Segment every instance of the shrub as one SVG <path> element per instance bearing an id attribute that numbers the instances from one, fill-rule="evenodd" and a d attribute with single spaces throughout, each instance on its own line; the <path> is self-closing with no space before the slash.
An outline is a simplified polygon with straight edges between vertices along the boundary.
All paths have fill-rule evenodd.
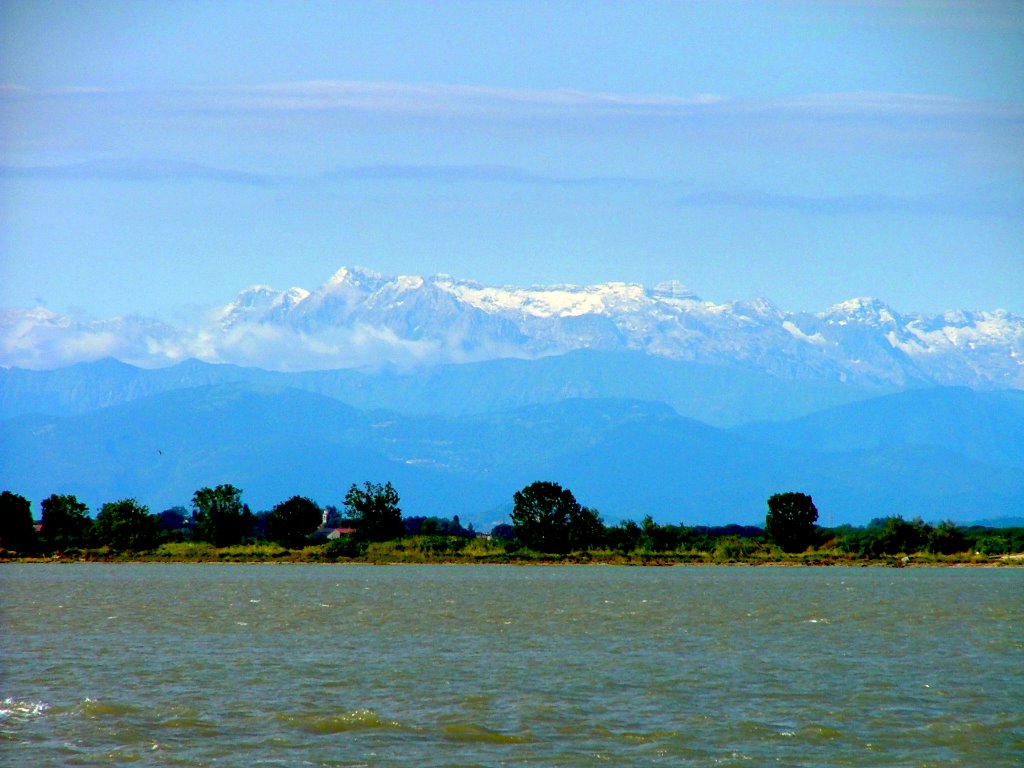
<path id="1" fill-rule="evenodd" d="M 341 558 L 356 558 L 364 555 L 367 548 L 367 542 L 347 534 L 336 539 L 329 540 L 324 547 L 324 556 L 328 559 L 335 560 Z"/>

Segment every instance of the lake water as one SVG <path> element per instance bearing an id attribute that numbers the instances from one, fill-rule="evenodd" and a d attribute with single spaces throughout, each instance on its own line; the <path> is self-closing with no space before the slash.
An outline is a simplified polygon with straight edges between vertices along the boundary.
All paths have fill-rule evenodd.
<path id="1" fill-rule="evenodd" d="M 0 566 L 2 657 L 0 684 L 0 765 L 17 766 L 111 765 L 346 766 L 1021 766 L 1024 761 L 1024 569 L 934 568 L 583 567 L 25 564 Z"/>

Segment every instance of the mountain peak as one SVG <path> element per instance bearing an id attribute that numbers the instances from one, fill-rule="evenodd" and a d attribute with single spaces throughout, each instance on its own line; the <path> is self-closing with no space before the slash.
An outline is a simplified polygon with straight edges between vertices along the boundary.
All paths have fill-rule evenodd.
<path id="1" fill-rule="evenodd" d="M 393 367 L 397 369 L 508 358 L 539 358 L 585 349 L 630 352 L 733 369 L 742 368 L 781 378 L 853 383 L 871 387 L 905 386 L 907 382 L 1024 388 L 1024 318 L 1003 312 L 948 312 L 940 316 L 900 315 L 878 299 L 861 297 L 842 302 L 817 315 L 786 312 L 765 299 L 717 304 L 701 300 L 681 282 L 667 281 L 650 288 L 627 282 L 494 287 L 441 274 L 428 278 L 412 275 L 390 276 L 362 267 L 342 267 L 313 292 L 297 287 L 283 292 L 262 284 L 244 289 L 225 308 L 186 327 L 173 327 L 140 316 L 89 322 L 40 309 L 0 311 L 0 366 L 54 367 L 107 356 L 145 366 L 160 366 L 186 358 L 283 370 Z"/>
<path id="2" fill-rule="evenodd" d="M 385 276 L 378 272 L 361 266 L 346 267 L 342 266 L 321 288 L 321 290 L 328 291 L 337 286 L 342 284 L 359 287 L 377 286 L 386 280 Z"/>
<path id="3" fill-rule="evenodd" d="M 700 301 L 699 297 L 682 282 L 674 280 L 659 282 L 649 292 L 652 297 L 660 299 L 677 300 Z"/>
<path id="4" fill-rule="evenodd" d="M 899 324 L 899 318 L 893 309 L 883 302 L 877 299 L 869 297 L 858 297 L 834 305 L 820 315 L 823 319 L 840 324 L 844 324 L 851 321 L 876 326 L 895 326 Z"/>

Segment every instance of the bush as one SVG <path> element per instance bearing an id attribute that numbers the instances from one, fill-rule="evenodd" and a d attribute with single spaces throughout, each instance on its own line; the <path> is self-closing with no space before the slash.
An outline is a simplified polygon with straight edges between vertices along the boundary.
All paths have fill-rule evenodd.
<path id="1" fill-rule="evenodd" d="M 329 540 L 324 547 L 324 554 L 325 558 L 333 560 L 341 558 L 358 558 L 365 554 L 367 547 L 367 542 L 361 539 L 349 535 L 345 535 L 338 538 Z"/>
<path id="2" fill-rule="evenodd" d="M 729 537 L 720 539 L 714 550 L 713 555 L 714 560 L 721 562 L 734 562 L 745 558 L 755 549 L 742 539 Z"/>

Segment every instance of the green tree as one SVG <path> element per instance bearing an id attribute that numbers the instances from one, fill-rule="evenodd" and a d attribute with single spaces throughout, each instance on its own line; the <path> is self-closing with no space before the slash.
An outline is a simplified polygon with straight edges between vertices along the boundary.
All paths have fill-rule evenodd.
<path id="1" fill-rule="evenodd" d="M 526 547 L 544 552 L 559 553 L 590 548 L 600 540 L 605 530 L 599 516 L 595 510 L 581 506 L 570 490 L 562 488 L 558 483 L 538 481 L 513 494 L 514 507 L 511 517 L 516 536 Z"/>
<path id="2" fill-rule="evenodd" d="M 116 551 L 144 551 L 155 547 L 159 532 L 159 520 L 156 516 L 149 514 L 149 508 L 130 498 L 104 504 L 97 516 L 93 528 L 93 536 L 95 543 L 101 546 L 107 546 Z"/>
<path id="3" fill-rule="evenodd" d="M 683 526 L 663 525 L 657 524 L 649 514 L 642 520 L 642 536 L 640 542 L 642 547 L 652 552 L 670 552 L 680 548 L 688 535 L 688 531 Z"/>
<path id="4" fill-rule="evenodd" d="M 768 510 L 765 527 L 765 537 L 787 552 L 803 551 L 813 539 L 818 512 L 810 496 L 802 493 L 788 492 L 773 495 L 767 500 Z"/>
<path id="5" fill-rule="evenodd" d="M 919 516 L 907 522 L 902 516 L 897 515 L 885 519 L 884 524 L 877 534 L 877 548 L 880 554 L 887 554 L 910 553 L 921 551 L 927 544 L 931 529 Z"/>
<path id="6" fill-rule="evenodd" d="M 0 548 L 21 553 L 29 553 L 35 550 L 35 530 L 29 500 L 22 496 L 8 491 L 3 491 L 0 495 Z"/>
<path id="7" fill-rule="evenodd" d="M 164 510 L 157 515 L 159 522 L 162 538 L 177 541 L 181 539 L 185 534 L 189 533 L 188 527 L 189 523 L 188 516 L 188 511 L 183 507 L 179 506 L 175 506 Z"/>
<path id="8" fill-rule="evenodd" d="M 951 519 L 943 522 L 928 532 L 928 539 L 927 548 L 929 552 L 941 554 L 954 554 L 967 550 L 969 545 L 963 531 Z"/>
<path id="9" fill-rule="evenodd" d="M 348 517 L 353 518 L 358 538 L 368 541 L 385 541 L 402 537 L 404 530 L 404 525 L 402 520 L 398 494 L 389 481 L 383 485 L 366 481 L 361 489 L 353 484 L 345 496 L 344 503 Z"/>
<path id="10" fill-rule="evenodd" d="M 289 499 L 276 505 L 271 512 L 267 520 L 265 537 L 286 547 L 299 546 L 321 525 L 322 513 L 316 502 L 304 497 L 294 496 Z"/>
<path id="11" fill-rule="evenodd" d="M 515 537 L 515 531 L 514 527 L 508 524 L 500 524 L 493 526 L 491 532 L 492 539 L 502 541 L 512 541 Z"/>
<path id="12" fill-rule="evenodd" d="M 568 526 L 568 544 L 570 550 L 586 550 L 596 547 L 604 540 L 606 528 L 597 510 L 586 506 L 580 506 L 579 510 L 570 514 Z"/>
<path id="13" fill-rule="evenodd" d="M 643 530 L 634 520 L 622 520 L 617 524 L 606 528 L 606 537 L 608 546 L 623 553 L 628 553 L 640 547 L 643 535 Z"/>
<path id="14" fill-rule="evenodd" d="M 78 500 L 75 495 L 60 495 L 54 494 L 42 501 L 42 534 L 46 548 L 51 551 L 63 551 L 71 548 L 87 546 L 94 520 L 89 517 L 87 506 Z"/>
<path id="15" fill-rule="evenodd" d="M 217 547 L 224 547 L 238 544 L 250 533 L 254 520 L 252 514 L 241 501 L 241 490 L 229 484 L 222 484 L 214 488 L 204 487 L 194 493 L 192 503 L 196 524 L 194 538 L 201 541 L 206 541 Z"/>

